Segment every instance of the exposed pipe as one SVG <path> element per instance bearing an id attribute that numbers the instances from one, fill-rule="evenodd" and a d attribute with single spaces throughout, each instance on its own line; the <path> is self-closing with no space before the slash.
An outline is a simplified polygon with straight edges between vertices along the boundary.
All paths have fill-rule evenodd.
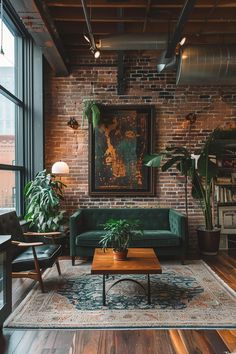
<path id="1" fill-rule="evenodd" d="M 153 34 L 141 33 L 133 34 L 123 33 L 125 34 L 111 35 L 101 37 L 97 43 L 96 42 L 97 48 L 104 50 L 162 50 L 166 48 L 168 35 L 166 34 Z"/>
<path id="2" fill-rule="evenodd" d="M 235 85 L 236 79 L 236 47 L 233 45 L 189 45 L 181 50 L 180 58 L 177 73 L 177 84 L 190 85 Z"/>

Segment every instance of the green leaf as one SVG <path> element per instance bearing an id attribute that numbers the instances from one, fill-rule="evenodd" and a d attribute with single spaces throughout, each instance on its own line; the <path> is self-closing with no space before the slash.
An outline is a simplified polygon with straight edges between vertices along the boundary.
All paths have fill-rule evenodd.
<path id="1" fill-rule="evenodd" d="M 219 171 L 219 170 L 216 164 L 207 156 L 203 154 L 201 154 L 198 160 L 198 164 L 197 166 L 199 174 L 204 177 L 208 176 L 208 180 L 210 180 L 215 177 L 216 177 Z"/>
<path id="2" fill-rule="evenodd" d="M 100 111 L 97 105 L 95 104 L 94 103 L 91 107 L 92 113 L 92 118 L 93 128 L 97 127 L 99 123 L 100 119 Z"/>
<path id="3" fill-rule="evenodd" d="M 155 154 L 153 155 L 146 155 L 143 160 L 144 165 L 148 166 L 149 167 L 153 167 L 160 168 L 162 159 L 163 159 L 163 154 Z"/>
<path id="4" fill-rule="evenodd" d="M 170 159 L 164 164 L 163 163 L 162 170 L 164 172 L 168 170 L 168 169 L 173 167 L 178 161 L 181 161 L 182 157 L 183 156 L 176 156 Z"/>

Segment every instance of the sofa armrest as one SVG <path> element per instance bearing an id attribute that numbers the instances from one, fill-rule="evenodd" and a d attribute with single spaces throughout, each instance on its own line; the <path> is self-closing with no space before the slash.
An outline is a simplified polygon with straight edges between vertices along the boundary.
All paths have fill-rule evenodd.
<path id="1" fill-rule="evenodd" d="M 187 242 L 188 231 L 187 222 L 187 216 L 173 209 L 170 209 L 169 216 L 169 220 L 170 228 L 171 232 L 172 232 L 176 234 L 182 238 L 185 243 Z"/>
<path id="2" fill-rule="evenodd" d="M 75 240 L 76 236 L 82 232 L 83 225 L 82 214 L 83 210 L 79 210 L 73 214 L 70 218 L 70 254 L 71 256 L 75 256 L 76 254 L 76 247 Z"/>

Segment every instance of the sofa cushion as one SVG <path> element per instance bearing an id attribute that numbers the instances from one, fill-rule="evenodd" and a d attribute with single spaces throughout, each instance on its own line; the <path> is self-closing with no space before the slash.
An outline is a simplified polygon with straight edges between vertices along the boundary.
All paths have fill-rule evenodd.
<path id="1" fill-rule="evenodd" d="M 82 217 L 83 219 L 83 231 L 94 230 L 103 230 L 103 224 L 108 220 L 112 218 L 115 219 L 134 219 L 139 220 L 143 229 L 154 230 L 170 230 L 169 221 L 169 208 L 156 209 L 158 208 L 127 208 L 121 209 L 116 208 L 112 209 L 84 209 Z"/>
<path id="2" fill-rule="evenodd" d="M 99 242 L 101 238 L 104 234 L 104 231 L 102 230 L 91 230 L 93 231 L 89 231 L 79 234 L 81 235 L 76 236 L 76 242 L 75 242 L 77 246 L 85 246 L 100 247 Z"/>
<path id="3" fill-rule="evenodd" d="M 133 247 L 155 247 L 176 246 L 180 246 L 181 241 L 180 237 L 170 231 L 166 230 L 144 230 L 144 233 L 142 237 L 138 237 L 133 240 L 130 246 Z M 104 230 L 93 230 L 91 231 L 85 232 L 81 234 L 76 237 L 76 246 L 95 247 L 100 247 L 99 241 L 104 234 Z"/>

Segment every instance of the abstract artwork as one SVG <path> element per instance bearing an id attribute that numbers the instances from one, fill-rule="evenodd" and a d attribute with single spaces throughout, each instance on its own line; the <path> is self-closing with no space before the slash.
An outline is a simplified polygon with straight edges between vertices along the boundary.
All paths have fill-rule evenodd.
<path id="1" fill-rule="evenodd" d="M 90 179 L 89 183 L 90 191 L 90 195 L 154 195 L 153 170 L 143 165 L 143 159 L 146 154 L 152 153 L 153 141 L 153 110 L 152 106 L 103 106 L 101 109 L 101 120 L 99 126 L 94 130 L 90 124 L 90 144 L 89 159 Z"/>

